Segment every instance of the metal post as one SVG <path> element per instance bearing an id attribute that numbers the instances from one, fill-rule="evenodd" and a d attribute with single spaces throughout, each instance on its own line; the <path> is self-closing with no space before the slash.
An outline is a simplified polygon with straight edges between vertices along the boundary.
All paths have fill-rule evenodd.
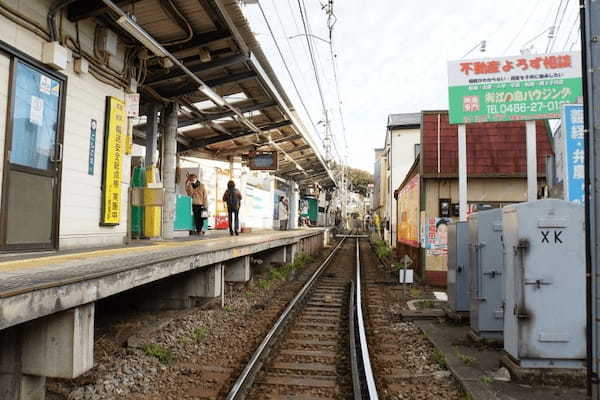
<path id="1" fill-rule="evenodd" d="M 586 286 L 587 326 L 588 392 L 593 400 L 600 400 L 600 390 L 598 382 L 599 360 L 600 321 L 598 297 L 600 282 L 599 278 L 600 240 L 598 233 L 597 222 L 600 218 L 600 196 L 598 192 L 600 188 L 597 181 L 600 168 L 600 141 L 595 139 L 600 133 L 600 76 L 597 72 L 600 66 L 600 1 L 580 0 L 580 9 L 584 108 L 585 184 L 586 234 L 586 271 L 587 279 Z"/>
<path id="2" fill-rule="evenodd" d="M 526 140 L 527 162 L 527 200 L 532 201 L 537 200 L 537 166 L 536 133 L 536 125 L 535 121 L 526 121 Z"/>
<path id="3" fill-rule="evenodd" d="M 459 175 L 459 215 L 460 221 L 467 221 L 467 166 L 466 143 L 466 125 L 461 123 L 458 127 L 458 153 L 459 161 L 458 165 Z"/>
<path id="4" fill-rule="evenodd" d="M 158 117 L 159 105 L 153 102 L 149 107 L 147 116 L 146 133 L 146 144 L 145 148 L 146 152 L 145 161 L 144 163 L 146 168 L 151 166 L 156 165 L 157 159 L 156 153 L 157 149 L 158 135 Z"/>
<path id="5" fill-rule="evenodd" d="M 175 190 L 175 185 L 177 142 L 176 140 L 177 136 L 178 112 L 179 107 L 177 103 L 173 103 L 167 108 L 166 123 L 163 136 L 163 142 L 162 175 L 163 186 L 165 189 L 165 200 L 163 205 L 162 218 L 162 238 L 166 240 L 173 239 L 174 235 L 175 203 L 176 203 Z"/>

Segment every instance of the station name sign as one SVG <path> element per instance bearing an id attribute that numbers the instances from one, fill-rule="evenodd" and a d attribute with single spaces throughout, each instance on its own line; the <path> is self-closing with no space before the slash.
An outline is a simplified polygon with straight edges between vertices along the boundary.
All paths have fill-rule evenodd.
<path id="1" fill-rule="evenodd" d="M 258 152 L 250 153 L 248 159 L 248 167 L 252 170 L 278 170 L 278 155 L 276 151 L 271 152 Z"/>
<path id="2" fill-rule="evenodd" d="M 564 52 L 540 55 L 526 55 L 485 59 L 449 61 L 448 66 L 450 124 L 560 118 L 563 104 L 578 103 L 582 96 L 581 56 L 579 52 Z"/>

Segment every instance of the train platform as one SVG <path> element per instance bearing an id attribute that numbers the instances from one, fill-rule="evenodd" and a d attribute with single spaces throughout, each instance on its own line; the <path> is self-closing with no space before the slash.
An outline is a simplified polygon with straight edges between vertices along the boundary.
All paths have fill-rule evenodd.
<path id="1" fill-rule="evenodd" d="M 41 253 L 5 254 L 0 256 L 0 330 L 36 318 L 93 301 L 158 280 L 199 268 L 225 262 L 245 256 L 293 245 L 306 238 L 324 234 L 327 230 L 323 228 L 308 228 L 288 231 L 262 231 L 231 236 L 226 232 L 215 232 L 201 238 L 195 236 L 166 241 L 135 241 L 126 246 L 78 251 L 71 250 Z"/>

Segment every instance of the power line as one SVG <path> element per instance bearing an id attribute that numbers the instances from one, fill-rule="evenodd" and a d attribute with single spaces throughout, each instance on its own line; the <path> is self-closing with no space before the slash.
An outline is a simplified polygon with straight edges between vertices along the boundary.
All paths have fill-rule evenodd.
<path id="1" fill-rule="evenodd" d="M 569 43 L 571 36 L 575 29 L 575 25 L 576 27 L 579 23 L 579 13 L 576 9 L 575 16 L 575 17 L 571 26 L 571 28 L 567 36 L 562 49 L 563 49 L 563 52 L 566 49 Z"/>
<path id="2" fill-rule="evenodd" d="M 565 0 L 565 6 L 563 10 L 562 14 L 558 23 L 558 25 L 555 30 L 554 39 L 553 37 L 552 43 L 550 47 L 550 51 L 551 53 L 556 43 L 559 31 L 562 25 L 566 12 L 568 8 L 569 0 Z"/>
<path id="3" fill-rule="evenodd" d="M 509 43 L 509 44 L 505 49 L 503 53 L 503 55 L 507 53 L 507 52 L 521 34 L 536 10 L 538 9 L 541 2 L 541 0 L 537 0 L 539 1 L 536 3 L 527 17 L 525 21 L 517 33 Z"/>
<path id="4" fill-rule="evenodd" d="M 326 120 L 326 129 L 329 134 L 329 123 L 327 115 L 327 109 L 325 100 L 318 71 L 317 64 L 315 60 L 315 53 L 311 39 L 311 33 L 307 21 L 308 14 L 307 14 L 305 5 L 303 0 L 297 0 L 298 6 L 299 7 L 302 24 L 304 28 L 305 37 L 307 42 L 309 53 L 314 74 L 323 110 Z M 334 139 L 333 142 L 334 148 L 339 158 L 341 158 Z"/>
<path id="5" fill-rule="evenodd" d="M 292 83 L 296 93 L 312 125 L 315 132 L 321 141 L 323 141 L 318 131 L 314 122 L 311 117 L 300 93 L 283 54 L 267 18 L 263 8 L 260 2 L 258 2 L 259 8 L 263 17 L 280 56 Z"/>
<path id="6" fill-rule="evenodd" d="M 552 36 L 549 36 L 549 38 L 545 51 L 545 53 L 549 53 L 550 47 L 555 37 L 556 31 L 556 26 L 564 0 L 560 0 L 555 16 L 554 21 L 552 26 L 554 27 L 554 31 Z"/>

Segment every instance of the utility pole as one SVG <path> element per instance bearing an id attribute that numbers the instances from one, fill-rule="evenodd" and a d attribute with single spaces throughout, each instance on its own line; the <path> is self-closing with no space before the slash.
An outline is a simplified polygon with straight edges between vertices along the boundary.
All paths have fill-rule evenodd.
<path id="1" fill-rule="evenodd" d="M 600 394 L 598 378 L 599 368 L 600 314 L 599 316 L 600 270 L 600 236 L 597 224 L 600 219 L 600 186 L 597 181 L 600 177 L 600 97 L 600 2 L 595 0 L 580 0 L 580 9 L 584 108 L 585 181 L 586 241 L 586 278 L 587 327 L 588 393 L 593 400 L 600 400 Z"/>

